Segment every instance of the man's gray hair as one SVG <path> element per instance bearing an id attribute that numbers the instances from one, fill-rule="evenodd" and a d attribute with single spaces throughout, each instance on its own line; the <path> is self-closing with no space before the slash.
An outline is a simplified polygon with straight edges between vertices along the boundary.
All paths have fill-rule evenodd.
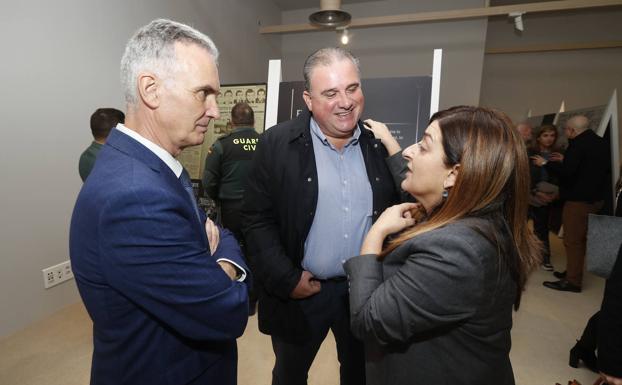
<path id="1" fill-rule="evenodd" d="M 127 105 L 137 105 L 137 78 L 139 73 L 143 71 L 150 71 L 159 76 L 166 76 L 176 65 L 174 44 L 178 42 L 189 44 L 195 44 L 206 49 L 216 63 L 219 53 L 215 45 L 209 37 L 195 29 L 184 24 L 165 19 L 156 19 L 139 29 L 127 43 L 124 54 L 121 60 L 121 81 Z"/>
<path id="2" fill-rule="evenodd" d="M 347 59 L 351 61 L 355 66 L 358 74 L 360 75 L 359 60 L 349 51 L 340 47 L 329 47 L 320 49 L 311 54 L 305 61 L 303 69 L 303 73 L 305 84 L 305 90 L 310 91 L 310 82 L 311 72 L 318 66 L 328 66 L 335 62 Z"/>
<path id="3" fill-rule="evenodd" d="M 574 129 L 577 135 L 580 134 L 588 129 L 589 129 L 589 119 L 584 115 L 573 115 L 566 123 L 566 125 Z"/>

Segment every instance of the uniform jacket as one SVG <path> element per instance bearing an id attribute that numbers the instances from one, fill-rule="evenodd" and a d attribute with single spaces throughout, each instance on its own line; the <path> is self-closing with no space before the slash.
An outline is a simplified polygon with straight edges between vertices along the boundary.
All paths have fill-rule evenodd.
<path id="1" fill-rule="evenodd" d="M 511 343 L 512 309 L 516 294 L 516 285 L 506 269 L 499 266 L 499 250 L 481 234 L 489 228 L 488 220 L 471 218 L 462 220 L 414 237 L 393 250 L 380 262 L 376 255 L 365 255 L 349 259 L 344 265 L 350 284 L 350 310 L 353 334 L 364 341 L 366 352 L 366 376 L 368 385 L 487 384 L 512 385 L 514 381 L 509 355 Z"/>
<path id="2" fill-rule="evenodd" d="M 310 129 L 310 113 L 304 112 L 296 118 L 271 128 L 261 135 L 247 182 L 243 206 L 243 230 L 256 278 L 259 283 L 259 327 L 262 332 L 294 341 L 305 340 L 308 336 L 307 322 L 297 300 L 288 298 L 302 274 L 301 262 L 304 252 L 304 244 L 314 218 L 318 192 L 317 171 Z M 397 202 L 399 198 L 392 176 L 385 162 L 387 152 L 383 145 L 367 130 L 363 129 L 359 140 L 369 180 L 373 193 L 373 221 L 388 207 Z"/>
<path id="3" fill-rule="evenodd" d="M 257 143 L 259 135 L 252 127 L 238 127 L 230 133 L 219 138 L 213 145 L 205 161 L 205 166 L 203 178 L 203 186 L 207 194 L 214 200 L 242 200 L 244 191 L 244 184 Z"/>
<path id="4" fill-rule="evenodd" d="M 205 217 L 198 218 L 189 196 L 171 169 L 153 153 L 138 142 L 117 130 L 113 130 L 98 157 L 98 161 L 78 196 L 71 221 L 70 238 L 71 261 L 79 291 L 93 323 L 94 348 L 90 384 L 140 385 L 177 384 L 236 384 L 237 359 L 236 340 L 244 331 L 248 312 L 247 283 L 231 281 L 217 264 L 216 258 L 228 258 L 247 270 L 237 244 L 230 233 L 223 231 L 219 246 L 214 255 L 210 254 L 204 226 Z"/>

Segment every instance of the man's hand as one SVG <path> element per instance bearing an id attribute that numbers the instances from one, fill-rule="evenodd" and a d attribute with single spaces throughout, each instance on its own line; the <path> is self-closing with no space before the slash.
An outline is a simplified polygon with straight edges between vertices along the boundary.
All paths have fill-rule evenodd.
<path id="1" fill-rule="evenodd" d="M 211 219 L 208 218 L 205 223 L 205 228 L 211 254 L 214 254 L 218 246 L 220 238 L 220 233 L 218 228 Z"/>
<path id="2" fill-rule="evenodd" d="M 290 292 L 290 297 L 294 299 L 301 299 L 309 297 L 320 292 L 321 288 L 321 284 L 319 281 L 312 279 L 315 277 L 307 270 L 303 271 L 300 279 L 298 283 L 291 293 Z"/>
<path id="3" fill-rule="evenodd" d="M 236 280 L 238 276 L 238 274 L 237 270 L 234 265 L 226 261 L 219 261 L 217 262 L 223 270 L 229 277 L 232 280 Z"/>
<path id="4" fill-rule="evenodd" d="M 564 158 L 564 155 L 558 152 L 552 152 L 549 158 L 550 161 L 558 162 L 562 162 Z"/>

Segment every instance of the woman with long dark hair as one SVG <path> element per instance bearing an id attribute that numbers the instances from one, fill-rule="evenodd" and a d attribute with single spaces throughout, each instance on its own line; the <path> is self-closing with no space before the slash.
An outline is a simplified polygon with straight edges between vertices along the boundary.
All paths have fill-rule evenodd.
<path id="1" fill-rule="evenodd" d="M 524 143 L 508 118 L 502 113 L 482 108 L 461 106 L 435 113 L 422 140 L 402 151 L 407 168 L 401 187 L 419 201 L 394 206 L 386 210 L 372 227 L 363 243 L 360 256 L 352 258 L 344 264 L 350 283 L 350 305 L 353 330 L 366 344 L 366 368 L 368 384 L 515 384 L 509 356 L 513 308 L 518 309 L 528 275 L 538 265 L 540 253 L 539 242 L 526 223 L 529 187 L 529 164 Z M 388 148 L 396 146 L 385 125 L 367 120 L 373 131 Z"/>

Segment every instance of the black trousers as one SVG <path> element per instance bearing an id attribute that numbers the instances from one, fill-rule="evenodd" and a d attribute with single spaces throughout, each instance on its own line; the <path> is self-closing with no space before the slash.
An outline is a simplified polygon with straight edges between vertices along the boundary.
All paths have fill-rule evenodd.
<path id="1" fill-rule="evenodd" d="M 244 246 L 244 240 L 242 234 L 241 218 L 240 215 L 243 200 L 221 200 L 220 202 L 221 222 L 222 226 L 226 228 L 232 232 L 243 248 Z"/>
<path id="2" fill-rule="evenodd" d="M 581 348 L 587 351 L 593 352 L 597 349 L 598 337 L 598 326 L 600 318 L 600 311 L 598 311 L 591 316 L 580 338 L 577 343 Z"/>
<path id="3" fill-rule="evenodd" d="M 540 207 L 530 206 L 530 211 L 534 226 L 534 232 L 539 239 L 543 244 L 543 258 L 542 262 L 545 263 L 550 264 L 550 254 L 549 231 L 549 219 L 551 208 L 548 204 Z"/>
<path id="4" fill-rule="evenodd" d="M 340 385 L 365 385 L 365 375 L 364 348 L 362 342 L 355 338 L 350 331 L 350 323 L 347 280 L 339 281 L 329 280 L 321 282 L 322 286 L 320 293 L 308 298 L 300 300 L 302 307 L 311 327 L 311 339 L 303 344 L 294 344 L 285 342 L 277 336 L 272 336 L 272 344 L 276 359 L 273 375 L 272 385 L 307 385 L 308 372 L 321 345 L 331 329 L 336 340 L 337 354 L 340 365 Z"/>
<path id="5" fill-rule="evenodd" d="M 240 216 L 243 200 L 220 200 L 220 219 L 223 227 L 231 231 L 238 242 L 242 251 L 244 259 L 251 270 L 251 273 L 254 269 L 254 263 L 248 257 L 245 240 L 242 233 L 241 214 Z M 254 314 L 254 308 L 257 301 L 257 287 L 253 287 L 249 289 L 249 298 L 250 314 Z"/>

